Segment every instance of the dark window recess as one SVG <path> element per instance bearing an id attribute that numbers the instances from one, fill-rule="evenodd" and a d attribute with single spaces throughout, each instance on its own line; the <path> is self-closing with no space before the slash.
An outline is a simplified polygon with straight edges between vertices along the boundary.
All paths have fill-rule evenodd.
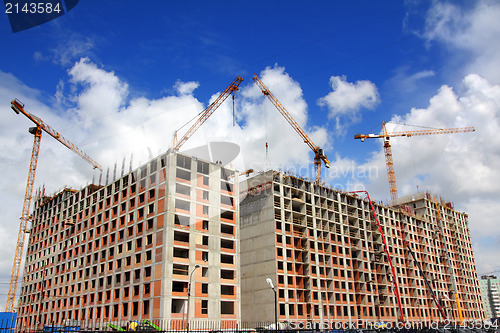
<path id="1" fill-rule="evenodd" d="M 202 300 L 201 307 L 201 314 L 208 314 L 208 300 Z"/>
<path id="2" fill-rule="evenodd" d="M 220 213 L 221 218 L 227 219 L 230 220 L 234 220 L 234 212 L 230 211 L 221 211 L 221 215 Z"/>
<path id="3" fill-rule="evenodd" d="M 173 264 L 173 274 L 182 275 L 188 275 L 188 267 L 187 265 Z"/>
<path id="4" fill-rule="evenodd" d="M 234 264 L 234 257 L 230 255 L 227 255 L 221 254 L 221 259 L 220 257 L 221 263 L 228 264 Z"/>
<path id="5" fill-rule="evenodd" d="M 221 239 L 220 244 L 221 248 L 230 249 L 234 249 L 234 242 L 231 240 L 229 240 Z"/>
<path id="6" fill-rule="evenodd" d="M 189 196 L 190 194 L 190 187 L 185 185 L 183 185 L 179 183 L 177 183 L 176 186 L 176 193 L 183 195 L 185 195 Z"/>
<path id="7" fill-rule="evenodd" d="M 176 214 L 174 218 L 174 223 L 178 225 L 188 226 L 190 223 L 190 218 L 188 216 L 178 215 Z"/>
<path id="8" fill-rule="evenodd" d="M 234 314 L 234 302 L 223 301 L 222 300 L 220 305 L 221 307 L 221 314 Z"/>
<path id="9" fill-rule="evenodd" d="M 221 270 L 221 279 L 234 279 L 234 271 L 228 270 Z"/>
<path id="10" fill-rule="evenodd" d="M 187 282 L 172 281 L 172 292 L 183 292 L 187 291 Z"/>
<path id="11" fill-rule="evenodd" d="M 189 233 L 176 231 L 174 233 L 174 241 L 177 241 L 189 243 Z"/>
<path id="12" fill-rule="evenodd" d="M 234 295 L 234 286 L 221 285 L 221 294 L 224 295 Z"/>
<path id="13" fill-rule="evenodd" d="M 221 233 L 229 234 L 233 235 L 234 231 L 234 227 L 230 225 L 220 224 Z"/>
<path id="14" fill-rule="evenodd" d="M 199 161 L 198 160 L 197 167 L 197 172 L 203 174 L 208 175 L 209 173 L 209 164 L 205 162 Z"/>
<path id="15" fill-rule="evenodd" d="M 191 169 L 191 158 L 181 155 L 178 154 L 177 157 L 177 166 L 186 169 Z"/>
<path id="16" fill-rule="evenodd" d="M 181 169 L 177 169 L 176 172 L 176 176 L 177 178 L 189 181 L 191 180 L 191 175 L 190 171 L 185 170 Z"/>
<path id="17" fill-rule="evenodd" d="M 172 313 L 181 313 L 184 311 L 184 307 L 186 300 L 182 299 L 172 299 Z"/>
<path id="18" fill-rule="evenodd" d="M 173 256 L 179 258 L 189 258 L 189 251 L 188 249 L 180 248 L 174 248 L 173 251 Z"/>
<path id="19" fill-rule="evenodd" d="M 221 204 L 232 206 L 233 206 L 234 202 L 234 199 L 231 197 L 225 195 L 221 195 Z"/>
<path id="20" fill-rule="evenodd" d="M 179 200 L 181 199 L 176 199 L 175 202 L 175 209 L 181 209 L 186 211 L 190 211 L 190 203 L 189 201 Z"/>
<path id="21" fill-rule="evenodd" d="M 139 312 L 139 303 L 137 302 L 133 302 L 133 316 L 137 316 Z"/>
<path id="22" fill-rule="evenodd" d="M 125 303 L 123 304 L 122 305 L 123 308 L 122 313 L 124 317 L 128 316 L 128 303 Z"/>

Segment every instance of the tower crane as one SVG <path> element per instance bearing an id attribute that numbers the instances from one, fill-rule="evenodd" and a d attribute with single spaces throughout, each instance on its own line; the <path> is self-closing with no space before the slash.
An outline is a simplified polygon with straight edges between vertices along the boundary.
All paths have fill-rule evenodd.
<path id="1" fill-rule="evenodd" d="M 231 94 L 238 90 L 238 87 L 243 80 L 243 77 L 237 76 L 229 86 L 218 96 L 216 100 L 212 103 L 203 111 L 198 119 L 184 135 L 180 140 L 177 140 L 177 130 L 174 135 L 174 140 L 172 150 L 177 152 L 180 148 L 194 133 L 210 116 Z"/>
<path id="2" fill-rule="evenodd" d="M 315 145 L 305 132 L 293 118 L 290 113 L 286 110 L 278 100 L 269 90 L 255 73 L 253 79 L 264 95 L 268 97 L 268 98 L 304 141 L 311 149 L 315 155 L 314 159 L 315 175 L 315 180 L 316 184 L 321 185 L 322 183 L 322 160 L 325 165 L 325 167 L 330 168 L 330 163 L 327 157 L 322 149 Z"/>
<path id="3" fill-rule="evenodd" d="M 42 131 L 46 132 L 75 153 L 91 164 L 94 168 L 102 171 L 102 167 L 81 150 L 49 126 L 36 116 L 24 110 L 24 105 L 19 100 L 15 99 L 11 101 L 11 107 L 15 113 L 24 115 L 35 123 L 36 127 L 30 127 L 28 132 L 34 135 L 34 141 L 28 176 L 27 185 L 24 199 L 20 225 L 11 276 L 7 298 L 6 312 L 12 312 L 13 310 L 20 271 L 25 238 L 25 234 L 28 232 L 27 227 L 28 220 L 30 219 L 29 214 L 38 159 Z"/>
<path id="4" fill-rule="evenodd" d="M 412 131 L 408 131 L 388 132 L 385 125 L 385 122 L 382 122 L 382 134 L 371 134 L 365 135 L 357 133 L 354 137 L 354 139 L 360 139 L 363 143 L 365 139 L 380 138 L 384 138 L 384 150 L 386 162 L 389 184 L 391 200 L 397 199 L 398 198 L 396 181 L 391 146 L 389 142 L 390 137 L 407 136 L 405 137 L 418 136 L 440 134 L 462 133 L 467 132 L 473 132 L 475 131 L 474 127 L 453 128 L 445 129 L 416 130 Z"/>

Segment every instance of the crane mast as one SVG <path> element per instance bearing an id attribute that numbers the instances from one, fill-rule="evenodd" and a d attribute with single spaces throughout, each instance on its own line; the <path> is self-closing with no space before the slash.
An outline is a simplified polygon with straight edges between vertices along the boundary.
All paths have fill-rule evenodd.
<path id="1" fill-rule="evenodd" d="M 365 139 L 380 138 L 384 138 L 384 151 L 386 163 L 389 185 L 391 200 L 397 199 L 398 197 L 396 180 L 391 146 L 389 142 L 390 137 L 395 137 L 406 136 L 406 137 L 417 136 L 443 134 L 474 132 L 476 128 L 472 127 L 440 129 L 419 130 L 411 131 L 406 131 L 388 132 L 386 128 L 385 122 L 382 122 L 382 134 L 370 134 L 366 135 L 357 133 L 354 137 L 354 139 L 360 139 L 363 143 Z"/>
<path id="2" fill-rule="evenodd" d="M 330 168 L 330 163 L 327 157 L 322 149 L 315 145 L 305 132 L 278 100 L 269 90 L 256 74 L 254 74 L 253 79 L 262 92 L 267 97 L 303 140 L 311 149 L 315 155 L 314 159 L 315 173 L 316 184 L 321 185 L 322 183 L 322 166 L 321 160 L 325 165 L 325 167 Z"/>
<path id="3" fill-rule="evenodd" d="M 206 108 L 198 119 L 184 135 L 180 140 L 177 140 L 177 136 L 176 133 L 174 134 L 173 151 L 178 151 L 180 148 L 194 133 L 211 115 L 231 94 L 238 90 L 238 87 L 243 80 L 242 76 L 237 76 L 233 81 L 217 98 L 217 99 Z"/>
<path id="4" fill-rule="evenodd" d="M 66 139 L 56 131 L 46 124 L 39 118 L 24 110 L 24 105 L 15 98 L 11 103 L 11 107 L 17 114 L 21 113 L 27 117 L 35 123 L 36 127 L 30 127 L 29 132 L 34 135 L 34 141 L 28 176 L 26 189 L 24 198 L 21 218 L 13 265 L 7 298 L 6 312 L 12 312 L 14 308 L 15 297 L 19 280 L 22 258 L 26 233 L 28 232 L 27 225 L 30 218 L 29 212 L 33 193 L 37 164 L 42 133 L 43 130 L 50 135 L 98 169 L 102 170 L 101 166 L 73 144 Z"/>

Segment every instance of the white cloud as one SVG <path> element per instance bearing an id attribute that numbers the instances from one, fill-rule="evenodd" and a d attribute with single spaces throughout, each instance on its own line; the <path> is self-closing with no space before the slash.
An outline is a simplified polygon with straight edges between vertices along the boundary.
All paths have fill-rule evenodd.
<path id="1" fill-rule="evenodd" d="M 396 70 L 394 77 L 390 79 L 391 86 L 395 89 L 404 93 L 404 95 L 417 91 L 424 84 L 426 79 L 433 77 L 436 75 L 434 71 L 430 70 L 423 70 L 416 72 L 412 72 L 412 68 L 408 67 L 403 67 Z"/>
<path id="2" fill-rule="evenodd" d="M 92 121 L 112 112 L 117 112 L 121 106 L 125 103 L 125 99 L 128 93 L 128 87 L 126 83 L 121 82 L 117 76 L 112 72 L 107 72 L 99 68 L 87 58 L 83 58 L 73 66 L 69 72 L 75 93 L 72 99 L 78 106 L 75 110 L 82 121 L 83 127 L 89 127 L 93 125 Z"/>
<path id="3" fill-rule="evenodd" d="M 434 1 L 427 14 L 424 29 L 418 34 L 427 40 L 428 45 L 436 42 L 446 46 L 454 51 L 463 51 L 461 52 L 453 52 L 451 57 L 458 56 L 463 57 L 466 51 L 465 67 L 459 69 L 464 77 L 467 73 L 478 73 L 495 83 L 500 83 L 500 69 L 498 65 L 498 59 L 500 55 L 500 44 L 496 42 L 500 33 L 500 4 L 496 2 L 483 0 L 472 3 L 472 9 L 462 7 L 452 2 Z"/>
<path id="4" fill-rule="evenodd" d="M 391 138 L 391 142 L 399 197 L 417 192 L 417 186 L 422 191 L 429 191 L 435 195 L 444 195 L 446 200 L 454 201 L 456 209 L 468 212 L 473 242 L 484 239 L 479 249 L 480 257 L 477 261 L 479 273 L 491 270 L 491 262 L 487 261 L 494 256 L 488 250 L 497 255 L 500 251 L 500 227 L 497 213 L 500 209 L 500 204 L 494 199 L 500 197 L 500 173 L 500 140 L 496 134 L 500 131 L 500 86 L 492 84 L 485 78 L 475 74 L 471 74 L 464 78 L 458 94 L 449 86 L 442 86 L 430 100 L 426 108 L 412 109 L 408 114 L 393 117 L 393 121 L 439 128 L 449 128 L 475 126 L 476 132 L 468 133 Z M 382 147 L 383 140 L 378 140 L 379 149 L 363 164 L 357 167 L 374 168 L 380 171 L 376 177 L 370 177 L 372 182 L 368 187 L 372 197 L 389 199 L 389 193 L 384 154 Z M 416 129 L 390 123 L 388 127 L 388 132 Z M 489 238 L 489 242 L 484 241 L 485 236 Z"/>
<path id="5" fill-rule="evenodd" d="M 76 33 L 70 32 L 65 30 L 63 41 L 58 41 L 57 46 L 50 49 L 44 53 L 38 50 L 33 53 L 34 60 L 38 62 L 49 61 L 55 64 L 58 64 L 65 67 L 72 65 L 73 62 L 85 55 L 89 55 L 95 47 L 95 43 L 93 39 L 89 37 L 83 37 Z M 50 38 L 61 38 L 61 34 L 56 34 Z M 72 37 L 67 37 L 69 33 Z"/>
<path id="6" fill-rule="evenodd" d="M 188 82 L 183 82 L 179 80 L 177 80 L 174 86 L 174 87 L 179 94 L 184 95 L 189 95 L 193 93 L 195 89 L 199 88 L 199 83 L 197 82 L 192 81 Z"/>
<path id="7" fill-rule="evenodd" d="M 373 109 L 380 101 L 378 91 L 375 85 L 371 82 L 366 80 L 358 81 L 354 83 L 348 82 L 346 76 L 331 76 L 330 83 L 333 91 L 318 100 L 318 105 L 329 108 L 328 118 L 332 119 L 336 119 L 337 129 L 341 130 L 345 125 L 341 122 L 355 122 L 359 121 L 360 117 L 359 113 L 362 108 L 369 109 Z"/>
<path id="8" fill-rule="evenodd" d="M 39 93 L 23 84 L 12 75 L 0 72 L 0 99 L 7 100 L 17 97 L 26 104 L 26 110 L 38 116 L 104 167 L 103 175 L 93 170 L 91 166 L 48 135 L 43 134 L 36 178 L 36 189 L 44 183 L 48 194 L 53 193 L 64 186 L 78 188 L 102 177 L 103 183 L 108 175 L 112 180 L 116 163 L 117 177 L 121 174 L 123 158 L 133 155 L 134 167 L 149 160 L 149 150 L 155 155 L 171 147 L 173 133 L 208 106 L 195 98 L 192 94 L 198 83 L 177 81 L 174 88 L 178 94 L 151 100 L 143 97 L 128 100 L 128 85 L 114 73 L 99 67 L 86 57 L 75 63 L 68 72 L 69 77 L 61 79 L 57 88 L 57 100 L 72 103 L 72 108 L 58 111 L 57 106 L 46 106 L 37 100 Z M 210 141 L 231 141 L 241 146 L 243 157 L 234 166 L 242 170 L 253 168 L 257 170 L 267 167 L 299 170 L 304 173 L 312 171 L 311 150 L 258 88 L 251 81 L 241 85 L 236 97 L 236 123 L 233 127 L 233 110 L 230 98 L 216 110 L 209 120 L 188 140 L 181 150 L 185 150 L 205 144 Z M 0 239 L 4 245 L 0 263 L 3 273 L 2 281 L 8 281 L 11 269 L 19 218 L 22 206 L 33 137 L 27 133 L 27 127 L 32 125 L 26 118 L 13 113 L 7 104 L 0 106 L 0 173 L 7 175 L 0 184 L 0 199 L 8 209 L 0 210 L 0 220 L 5 221 L 0 227 Z M 323 147 L 327 141 L 327 130 L 322 127 L 309 128 L 307 120 L 308 114 L 300 85 L 289 76 L 281 66 L 264 69 L 260 74 L 261 78 L 302 128 L 306 130 L 317 145 Z M 213 101 L 226 87 L 221 87 L 211 98 L 209 102 Z M 187 126 L 179 130 L 179 138 L 188 130 Z M 269 144 L 269 153 L 266 159 L 265 142 Z M 129 160 L 125 164 L 125 171 L 129 170 Z"/>

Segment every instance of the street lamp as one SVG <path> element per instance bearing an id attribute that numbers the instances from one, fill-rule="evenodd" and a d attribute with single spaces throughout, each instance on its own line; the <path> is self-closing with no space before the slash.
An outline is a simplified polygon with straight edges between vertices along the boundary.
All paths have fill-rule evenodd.
<path id="1" fill-rule="evenodd" d="M 191 282 L 192 276 L 196 269 L 200 267 L 200 265 L 196 264 L 190 274 L 188 282 L 187 299 L 187 310 L 186 331 L 189 332 L 189 317 L 190 299 L 190 292 Z"/>
<path id="2" fill-rule="evenodd" d="M 277 301 L 278 303 L 277 295 L 277 291 L 271 279 L 270 278 L 266 278 L 266 281 L 270 287 L 271 287 L 274 292 L 275 300 L 274 308 L 275 322 L 275 330 L 278 330 L 278 324 L 277 307 Z"/>

